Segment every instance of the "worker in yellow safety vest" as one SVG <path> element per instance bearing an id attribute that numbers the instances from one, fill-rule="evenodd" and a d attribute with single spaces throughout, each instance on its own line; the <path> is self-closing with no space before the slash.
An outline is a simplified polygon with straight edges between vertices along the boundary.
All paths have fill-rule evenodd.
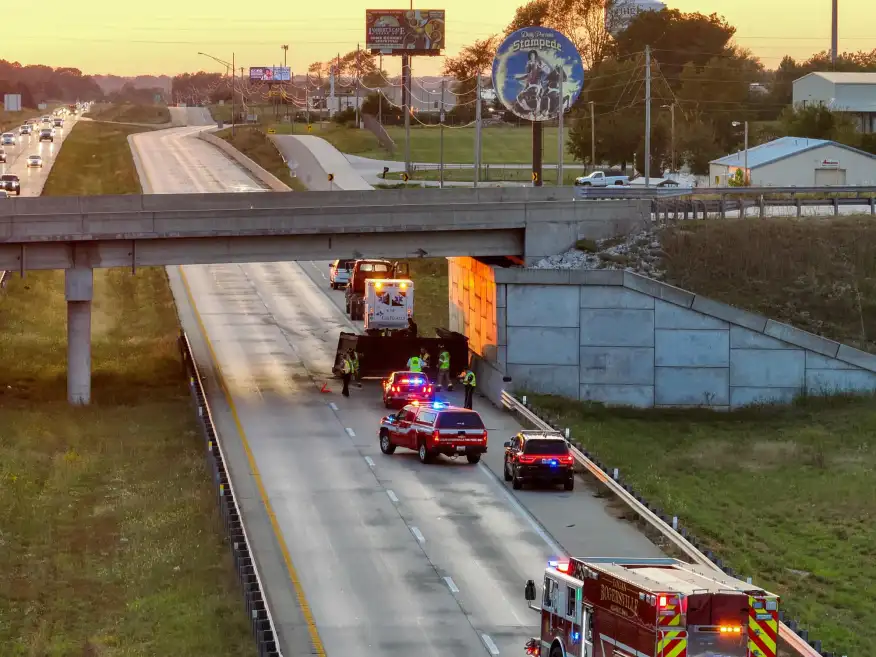
<path id="1" fill-rule="evenodd" d="M 476 374 L 469 368 L 467 368 L 461 377 L 465 392 L 464 408 L 468 409 L 472 409 L 474 391 L 476 387 Z"/>
<path id="2" fill-rule="evenodd" d="M 349 352 L 344 353 L 341 365 L 343 385 L 342 391 L 342 395 L 346 397 L 350 397 L 349 390 L 349 385 L 353 371 L 353 362 Z"/>
<path id="3" fill-rule="evenodd" d="M 440 392 L 445 385 L 448 391 L 452 391 L 453 387 L 449 374 L 450 368 L 450 354 L 444 347 L 444 345 L 439 345 L 440 352 L 438 360 L 438 368 L 437 387 Z"/>
<path id="4" fill-rule="evenodd" d="M 420 357 L 415 355 L 410 358 L 407 363 L 407 367 L 408 371 L 418 373 L 422 373 L 423 363 Z"/>
<path id="5" fill-rule="evenodd" d="M 362 387 L 361 379 L 362 379 L 360 368 L 359 357 L 358 353 L 355 349 L 350 352 L 351 357 L 352 373 L 352 378 L 356 381 L 358 389 Z"/>

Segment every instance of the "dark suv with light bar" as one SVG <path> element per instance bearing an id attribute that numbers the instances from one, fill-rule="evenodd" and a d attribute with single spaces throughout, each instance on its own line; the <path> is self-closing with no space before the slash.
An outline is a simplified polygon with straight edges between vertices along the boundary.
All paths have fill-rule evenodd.
<path id="1" fill-rule="evenodd" d="M 439 402 L 424 403 L 414 402 L 407 405 L 397 413 L 382 418 L 379 430 L 380 449 L 384 454 L 391 455 L 398 446 L 416 451 L 421 463 L 431 463 L 439 453 L 451 457 L 465 456 L 470 464 L 476 464 L 480 461 L 481 455 L 487 451 L 488 432 L 479 414 L 473 410 L 456 407 Z"/>
<path id="2" fill-rule="evenodd" d="M 572 491 L 574 487 L 574 458 L 565 437 L 560 432 L 528 431 L 520 431 L 511 441 L 504 443 L 505 452 L 504 461 L 504 479 L 511 482 L 514 489 L 521 489 L 525 484 L 540 483 L 554 485 L 563 484 L 565 491 Z"/>
<path id="3" fill-rule="evenodd" d="M 383 381 L 383 402 L 386 408 L 393 408 L 403 406 L 407 403 L 414 401 L 428 403 L 434 398 L 433 386 L 425 374 L 405 371 L 391 373 L 388 378 Z"/>

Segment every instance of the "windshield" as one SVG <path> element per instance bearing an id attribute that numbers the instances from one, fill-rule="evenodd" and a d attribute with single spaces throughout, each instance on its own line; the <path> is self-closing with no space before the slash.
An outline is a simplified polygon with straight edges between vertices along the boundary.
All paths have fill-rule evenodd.
<path id="1" fill-rule="evenodd" d="M 382 263 L 361 263 L 360 266 L 360 271 L 367 272 L 389 272 L 390 268 L 388 264 Z"/>
<path id="2" fill-rule="evenodd" d="M 484 425 L 479 415 L 473 412 L 445 412 L 440 414 L 435 428 L 444 429 L 485 429 Z"/>
<path id="3" fill-rule="evenodd" d="M 7 181 L 12 181 L 14 182 L 19 180 L 17 175 L 7 174 L 3 174 L 5 175 L 0 176 L 0 180 Z"/>
<path id="4" fill-rule="evenodd" d="M 564 455 L 568 453 L 568 448 L 564 439 L 539 439 L 527 441 L 525 445 L 524 452 L 526 454 L 555 455 Z"/>

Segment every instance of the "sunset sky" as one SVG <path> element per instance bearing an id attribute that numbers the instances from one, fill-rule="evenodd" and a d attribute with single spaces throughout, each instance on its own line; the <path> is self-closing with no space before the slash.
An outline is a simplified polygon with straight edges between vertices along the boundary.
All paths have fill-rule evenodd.
<path id="1" fill-rule="evenodd" d="M 33 15 L 19 18 L 11 5 L 0 36 L 0 58 L 30 64 L 77 67 L 87 73 L 142 74 L 172 74 L 200 69 L 225 72 L 223 67 L 196 53 L 201 50 L 229 62 L 234 51 L 237 67 L 283 65 L 282 44 L 290 44 L 288 62 L 294 73 L 303 72 L 310 63 L 349 51 L 364 37 L 364 13 L 366 8 L 407 8 L 407 3 L 360 0 L 332 0 L 325 2 L 250 3 L 227 0 L 152 0 L 147 3 L 110 3 L 106 0 L 41 0 Z M 761 57 L 767 67 L 774 68 L 785 53 L 800 58 L 830 47 L 830 0 L 666 0 L 669 6 L 686 11 L 717 12 L 738 28 L 737 42 Z M 475 39 L 503 30 L 522 0 L 440 0 L 428 5 L 414 4 L 420 8 L 445 8 L 447 13 L 448 56 Z M 840 50 L 876 49 L 876 11 L 871 0 L 840 0 Z M 439 71 L 442 58 L 419 58 L 414 61 L 414 75 L 434 74 Z M 384 66 L 392 73 L 399 67 L 393 63 Z"/>

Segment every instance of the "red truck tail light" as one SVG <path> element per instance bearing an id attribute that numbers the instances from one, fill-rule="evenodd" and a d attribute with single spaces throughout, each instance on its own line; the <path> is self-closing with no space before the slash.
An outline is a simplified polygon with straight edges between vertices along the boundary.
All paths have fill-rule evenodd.
<path id="1" fill-rule="evenodd" d="M 424 392 L 427 394 L 431 394 L 432 392 L 432 387 L 430 386 L 425 386 L 424 388 Z"/>
<path id="2" fill-rule="evenodd" d="M 434 430 L 431 435 L 431 438 L 433 442 L 437 442 L 439 439 L 440 433 L 438 430 Z"/>
<path id="3" fill-rule="evenodd" d="M 524 455 L 520 455 L 519 460 L 521 464 L 534 464 L 538 457 L 534 456 Z"/>
<path id="4" fill-rule="evenodd" d="M 565 455 L 559 457 L 559 463 L 560 463 L 564 465 L 571 465 L 574 463 L 574 459 L 572 455 Z"/>

